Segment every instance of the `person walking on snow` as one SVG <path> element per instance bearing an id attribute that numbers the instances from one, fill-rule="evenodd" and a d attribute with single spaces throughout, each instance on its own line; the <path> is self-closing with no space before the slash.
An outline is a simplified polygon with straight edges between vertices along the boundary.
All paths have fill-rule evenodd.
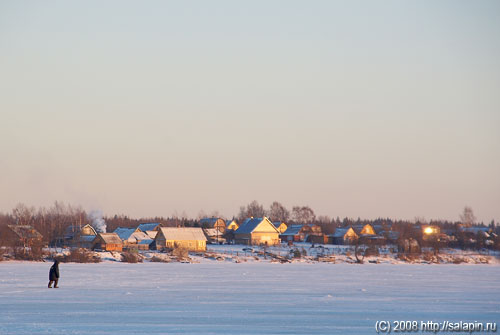
<path id="1" fill-rule="evenodd" d="M 54 288 L 58 288 L 57 283 L 58 285 L 59 273 L 59 267 L 58 269 L 59 261 L 57 260 L 55 260 L 53 265 L 51 267 L 49 273 L 49 279 L 48 288 L 52 288 L 52 284 L 54 281 Z"/>

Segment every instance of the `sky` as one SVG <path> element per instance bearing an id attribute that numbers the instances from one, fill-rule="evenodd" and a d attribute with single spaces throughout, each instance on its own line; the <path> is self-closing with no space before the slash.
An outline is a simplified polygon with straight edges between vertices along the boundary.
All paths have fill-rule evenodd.
<path id="1" fill-rule="evenodd" d="M 121 214 L 138 217 L 211 214 L 216 212 L 228 217 L 238 214 L 239 207 L 256 199 L 266 207 L 276 200 L 288 207 L 307 204 L 319 215 L 372 219 L 380 217 L 458 220 L 464 206 L 472 207 L 477 218 L 483 222 L 500 221 L 500 1 L 118 1 L 0 1 L 0 211 L 9 212 L 18 203 L 36 206 L 50 206 L 55 200 L 103 211 L 106 215 Z"/>

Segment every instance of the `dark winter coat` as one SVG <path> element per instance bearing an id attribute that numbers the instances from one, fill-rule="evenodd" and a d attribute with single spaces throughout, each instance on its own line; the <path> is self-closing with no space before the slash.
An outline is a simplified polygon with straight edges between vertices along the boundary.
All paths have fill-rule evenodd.
<path id="1" fill-rule="evenodd" d="M 55 261 L 53 265 L 51 267 L 49 273 L 49 280 L 52 281 L 58 280 L 59 276 L 59 267 L 58 269 L 59 262 L 57 261 Z"/>

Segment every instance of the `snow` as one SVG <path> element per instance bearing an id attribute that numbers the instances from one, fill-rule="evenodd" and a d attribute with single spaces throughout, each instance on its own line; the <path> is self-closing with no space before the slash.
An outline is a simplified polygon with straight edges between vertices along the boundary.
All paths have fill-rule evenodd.
<path id="1" fill-rule="evenodd" d="M 60 265 L 61 278 L 58 289 L 47 289 L 49 263 L 21 262 L 0 262 L 0 334 L 261 334 L 375 334 L 374 325 L 377 320 L 458 321 L 499 322 L 500 318 L 500 292 L 498 285 L 500 266 L 494 265 L 342 264 L 314 263 L 293 263 L 285 264 L 262 262 L 231 263 L 207 261 L 193 264 L 171 263 L 145 263 L 131 264 L 109 261 L 96 264 L 64 263 Z"/>

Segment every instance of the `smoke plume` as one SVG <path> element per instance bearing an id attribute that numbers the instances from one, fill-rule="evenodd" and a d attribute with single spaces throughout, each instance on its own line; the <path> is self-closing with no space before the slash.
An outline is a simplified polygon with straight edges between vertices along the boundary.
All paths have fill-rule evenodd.
<path id="1" fill-rule="evenodd" d="M 104 233 L 106 233 L 106 228 L 107 228 L 104 218 L 103 220 L 103 215 L 101 211 L 99 210 L 92 210 L 87 216 L 88 216 L 88 218 L 91 222 L 91 224 L 97 232 Z"/>

